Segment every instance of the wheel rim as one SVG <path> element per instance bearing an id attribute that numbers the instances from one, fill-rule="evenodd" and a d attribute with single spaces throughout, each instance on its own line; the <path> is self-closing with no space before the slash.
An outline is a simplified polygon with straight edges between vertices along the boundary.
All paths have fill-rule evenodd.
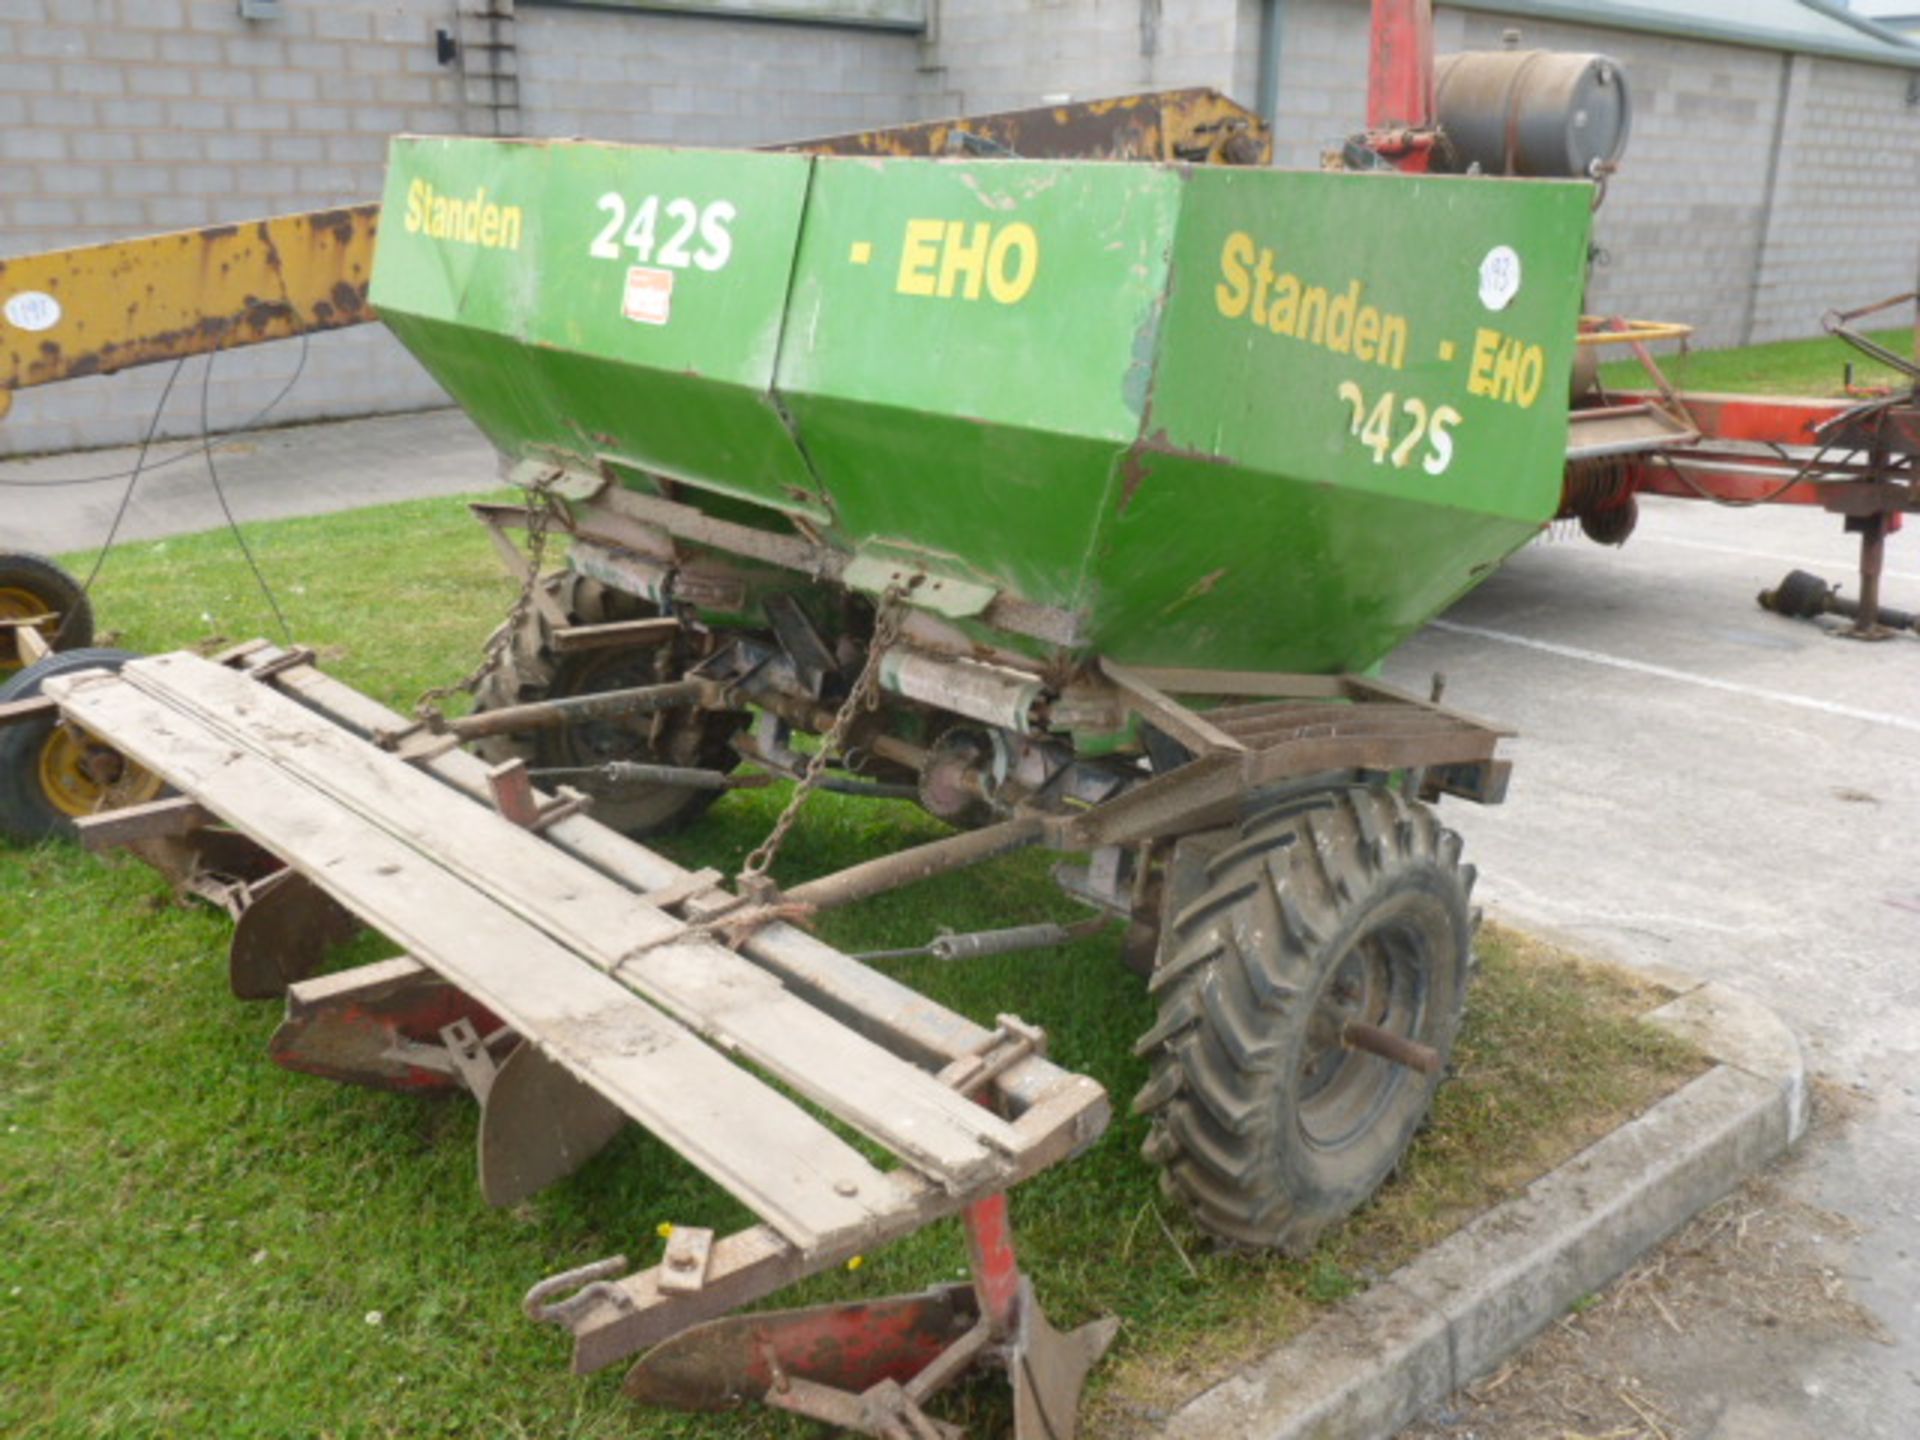
<path id="1" fill-rule="evenodd" d="M 723 746 L 716 747 L 713 723 L 701 712 L 666 708 L 646 717 L 593 720 L 542 730 L 538 744 L 539 764 L 554 767 L 595 767 L 618 761 L 702 768 L 732 768 Z M 658 652 L 611 652 L 568 667 L 558 677 L 553 694 L 577 696 L 657 684 L 670 677 Z M 581 787 L 593 790 L 591 780 Z M 655 791 L 675 788 L 654 786 Z"/>
<path id="2" fill-rule="evenodd" d="M 1340 1036 L 1346 1022 L 1365 1021 L 1404 1038 L 1419 1039 L 1426 1020 L 1435 950 L 1432 930 L 1417 906 L 1403 906 L 1377 920 L 1353 940 L 1327 974 L 1314 1001 L 1314 1010 L 1301 1060 L 1297 1124 L 1308 1143 L 1323 1151 L 1342 1150 L 1364 1138 L 1408 1085 L 1420 1083 L 1422 1077 L 1393 1062 L 1346 1047 Z"/>
<path id="3" fill-rule="evenodd" d="M 37 768 L 41 791 L 53 809 L 70 820 L 156 799 L 164 787 L 160 779 L 76 727 L 62 723 L 53 727 L 41 748 Z"/>
<path id="4" fill-rule="evenodd" d="M 0 587 L 0 620 L 16 620 L 48 613 L 54 609 L 44 598 L 29 590 L 17 587 Z M 17 672 L 26 662 L 20 651 L 14 627 L 0 628 L 0 676 Z M 33 627 L 51 642 L 57 632 L 57 620 L 49 625 Z"/>
<path id="5" fill-rule="evenodd" d="M 561 766 L 596 766 L 618 761 L 645 762 L 656 759 L 656 742 L 661 738 L 673 712 L 664 711 L 643 719 L 652 723 L 636 724 L 632 718 L 599 719 L 561 726 L 542 732 L 542 760 Z M 580 696 L 659 683 L 654 653 L 611 653 L 570 668 L 555 687 L 556 695 Z"/>

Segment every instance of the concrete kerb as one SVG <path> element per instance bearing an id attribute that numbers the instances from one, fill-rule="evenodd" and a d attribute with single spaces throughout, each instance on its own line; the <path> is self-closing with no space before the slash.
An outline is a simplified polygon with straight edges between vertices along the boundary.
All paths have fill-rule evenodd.
<path id="1" fill-rule="evenodd" d="M 1410 1423 L 1424 1408 L 1496 1366 L 1574 1304 L 1622 1273 L 1643 1254 L 1799 1139 L 1808 1121 L 1808 1088 L 1798 1043 L 1775 1012 L 1723 984 L 1661 976 L 1660 982 L 1681 993 L 1645 1018 L 1695 1044 L 1715 1062 L 1707 1072 L 1327 1316 L 1311 1330 L 1184 1403 L 1158 1433 L 1171 1440 L 1377 1440 Z"/>

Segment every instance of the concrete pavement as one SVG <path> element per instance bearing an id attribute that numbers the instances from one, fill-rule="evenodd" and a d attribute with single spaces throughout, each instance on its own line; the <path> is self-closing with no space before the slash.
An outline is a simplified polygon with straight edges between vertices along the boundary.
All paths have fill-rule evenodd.
<path id="1" fill-rule="evenodd" d="M 1731 509 L 1670 500 L 1647 505 L 1639 533 L 1619 552 L 1575 540 L 1538 542 L 1401 651 L 1387 667 L 1391 679 L 1422 686 L 1434 669 L 1449 674 L 1449 702 L 1520 728 L 1512 795 L 1503 808 L 1447 807 L 1483 877 L 1480 895 L 1503 918 L 1607 959 L 1660 967 L 1742 988 L 1784 1015 L 1802 1040 L 1810 1071 L 1863 1092 L 1863 1114 L 1790 1171 L 1796 1198 L 1846 1216 L 1862 1228 L 1846 1279 L 1891 1337 L 1808 1353 L 1795 1385 L 1771 1389 L 1770 1433 L 1871 1440 L 1920 1434 L 1920 849 L 1920 638 L 1866 645 L 1760 611 L 1753 596 L 1796 564 L 1837 580 L 1852 576 L 1853 547 L 1835 519 L 1810 511 Z M 1910 531 L 1890 541 L 1885 598 L 1906 609 L 1920 602 L 1920 538 Z M 1723 1409 L 1736 1407 L 1753 1378 L 1701 1366 L 1696 1385 L 1723 1387 Z"/>
<path id="2" fill-rule="evenodd" d="M 468 494 L 489 488 L 496 480 L 495 451 L 461 411 L 450 409 L 263 431 L 214 443 L 216 470 L 240 523 L 325 513 L 408 498 Z M 58 553 L 96 548 L 108 533 L 139 451 L 129 447 L 0 463 L 0 482 L 29 481 L 46 489 L 0 484 L 0 548 Z M 119 539 L 138 540 L 211 529 L 225 524 L 198 441 L 156 443 L 137 485 Z M 91 484 L 49 484 L 102 476 Z"/>

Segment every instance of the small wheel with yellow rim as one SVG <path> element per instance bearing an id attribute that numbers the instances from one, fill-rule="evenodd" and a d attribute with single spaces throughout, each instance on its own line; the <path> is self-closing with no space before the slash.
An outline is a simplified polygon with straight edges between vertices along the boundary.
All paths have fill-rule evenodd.
<path id="1" fill-rule="evenodd" d="M 80 817 L 154 800 L 164 794 L 164 782 L 77 725 L 54 715 L 0 726 L 0 836 L 29 843 L 56 836 L 71 836 Z M 86 670 L 116 670 L 134 655 L 117 649 L 82 649 L 53 654 L 20 671 L 0 689 L 0 704 L 35 698 L 49 678 Z"/>
<path id="2" fill-rule="evenodd" d="M 90 646 L 94 629 L 91 608 L 82 585 L 71 575 L 46 557 L 26 552 L 0 552 L 0 681 L 7 681 L 28 665 L 33 657 L 18 644 L 18 622 L 28 622 L 54 651 L 72 651 Z"/>

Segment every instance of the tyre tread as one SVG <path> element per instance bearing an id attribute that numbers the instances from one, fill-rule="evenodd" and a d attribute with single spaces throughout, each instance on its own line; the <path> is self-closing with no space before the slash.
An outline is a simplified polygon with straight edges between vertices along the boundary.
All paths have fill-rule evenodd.
<path id="1" fill-rule="evenodd" d="M 1306 1194 L 1279 1157 L 1283 1126 L 1294 1121 L 1273 1098 L 1287 1089 L 1279 1069 L 1289 1048 L 1279 1040 L 1319 985 L 1320 954 L 1385 889 L 1418 874 L 1444 897 L 1453 934 L 1464 937 L 1471 870 L 1459 865 L 1460 841 L 1430 810 L 1381 785 L 1357 785 L 1335 792 L 1291 798 L 1255 809 L 1203 871 L 1207 888 L 1174 915 L 1150 989 L 1159 999 L 1159 1018 L 1135 1048 L 1150 1059 L 1150 1075 L 1134 1106 L 1152 1122 L 1143 1153 L 1162 1168 L 1165 1189 L 1185 1202 L 1203 1228 L 1233 1243 L 1299 1251 L 1365 1196 Z M 1439 996 L 1453 1011 L 1435 1023 L 1450 1046 L 1460 996 Z M 1414 1126 L 1408 1126 L 1369 1191 L 1397 1165 Z M 1471 963 L 1463 953 L 1451 969 L 1459 985 Z"/>

